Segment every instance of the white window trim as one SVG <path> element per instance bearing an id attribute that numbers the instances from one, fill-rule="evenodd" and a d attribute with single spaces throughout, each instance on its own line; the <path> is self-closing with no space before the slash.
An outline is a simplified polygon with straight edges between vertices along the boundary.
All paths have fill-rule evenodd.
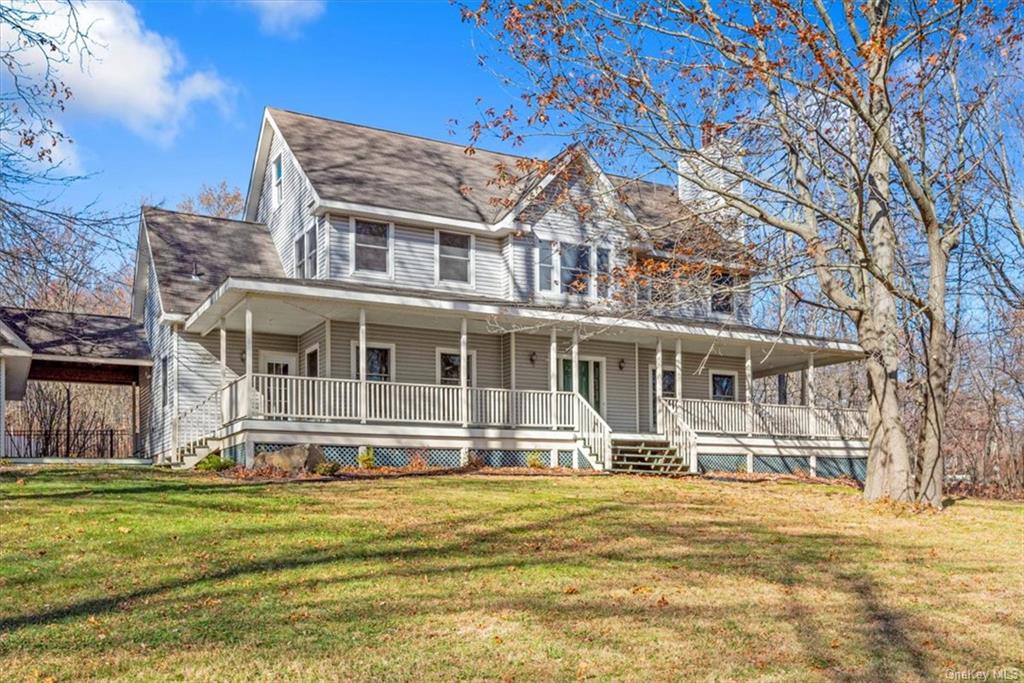
<path id="1" fill-rule="evenodd" d="M 650 382 L 647 386 L 648 419 L 651 431 L 656 431 L 655 421 L 656 415 L 653 392 Z M 680 377 L 676 377 L 676 382 L 675 386 L 676 394 L 673 398 L 677 399 L 681 398 L 681 392 Z M 648 380 L 657 379 L 652 377 L 656 371 L 656 364 L 648 364 Z M 671 365 L 667 367 L 663 365 L 663 373 L 675 373 L 675 367 Z M 656 391 L 656 384 L 654 388 Z"/>
<path id="2" fill-rule="evenodd" d="M 271 164 L 272 188 L 271 186 L 272 209 L 275 210 L 279 208 L 283 202 L 283 182 L 284 178 L 283 153 L 280 152 L 273 157 Z M 279 180 L 276 176 L 276 171 L 279 163 L 281 170 L 281 176 Z"/>
<path id="3" fill-rule="evenodd" d="M 262 375 L 267 373 L 267 365 L 271 362 L 283 362 L 288 363 L 290 368 L 293 370 L 293 374 L 288 376 L 295 376 L 299 369 L 297 354 L 288 352 L 261 350 L 258 353 L 259 367 L 259 371 Z"/>
<path id="4" fill-rule="evenodd" d="M 308 347 L 303 351 L 302 358 L 302 369 L 305 377 L 309 376 L 307 364 L 308 360 L 308 355 L 312 352 L 316 351 L 318 365 L 316 369 L 316 374 L 312 376 L 320 379 L 321 375 L 319 365 L 321 361 L 320 346 L 319 342 Z"/>
<path id="5" fill-rule="evenodd" d="M 356 217 L 350 216 L 348 220 L 349 224 L 349 274 L 361 277 L 367 277 L 383 279 L 394 279 L 394 237 L 395 227 L 394 223 L 371 219 L 359 219 L 372 223 L 386 225 L 388 229 L 387 236 L 387 257 L 386 261 L 387 269 L 386 274 L 378 271 L 356 270 L 356 234 L 355 227 Z"/>
<path id="6" fill-rule="evenodd" d="M 440 385 L 441 383 L 441 355 L 445 354 L 460 355 L 460 348 L 439 347 L 435 347 L 435 382 Z M 477 351 L 473 349 L 469 349 L 468 354 L 471 359 L 471 375 L 468 379 L 470 387 L 477 387 Z M 443 385 L 446 386 L 459 386 L 457 385 Z"/>
<path id="7" fill-rule="evenodd" d="M 532 246 L 534 291 L 537 296 L 564 302 L 583 299 L 596 300 L 610 299 L 614 289 L 612 281 L 608 283 L 609 296 L 605 298 L 597 296 L 597 249 L 607 249 L 609 256 L 609 277 L 615 267 L 616 250 L 613 245 L 602 243 L 576 242 L 538 234 L 537 239 Z M 587 280 L 587 291 L 582 294 L 569 294 L 561 291 L 561 246 L 563 242 L 576 246 L 588 246 L 590 251 L 589 268 L 590 276 Z M 552 242 L 552 278 L 551 289 L 547 290 L 540 289 L 540 255 L 539 250 L 541 241 Z"/>
<path id="8" fill-rule="evenodd" d="M 320 264 L 321 248 L 318 222 L 314 219 L 313 224 L 298 234 L 293 241 L 293 277 L 298 279 L 298 270 L 299 260 L 297 256 L 298 249 L 297 246 L 301 239 L 303 254 L 303 274 L 302 279 L 320 279 Z M 311 276 L 309 272 L 308 266 L 310 262 L 309 245 L 308 237 L 312 232 L 316 246 L 316 257 L 313 262 L 316 268 L 316 275 Z"/>
<path id="9" fill-rule="evenodd" d="M 738 379 L 739 375 L 738 371 L 732 370 L 710 369 L 708 371 L 708 400 L 714 400 L 712 379 L 714 375 L 731 375 L 734 379 L 734 389 L 735 395 L 731 402 L 739 402 L 740 388 Z"/>
<path id="10" fill-rule="evenodd" d="M 440 237 L 441 233 L 446 233 L 466 236 L 468 234 L 455 230 L 435 228 L 434 233 L 434 284 L 440 286 L 446 287 L 475 288 L 475 272 L 476 248 L 475 235 L 468 233 L 469 241 L 469 247 L 468 272 L 469 278 L 468 282 L 463 282 L 455 280 L 442 280 L 440 276 Z"/>
<path id="11" fill-rule="evenodd" d="M 394 343 L 378 342 L 368 339 L 366 343 L 367 348 L 384 348 L 389 349 L 391 364 L 389 382 L 396 382 L 397 370 L 397 364 L 396 347 Z M 359 361 L 357 351 L 359 341 L 355 339 L 350 341 L 350 378 L 354 380 L 357 379 L 358 365 Z"/>
<path id="12" fill-rule="evenodd" d="M 733 284 L 729 290 L 731 307 L 730 311 L 715 311 L 713 308 L 713 301 L 715 294 L 715 287 L 713 282 L 709 284 L 709 290 L 707 298 L 706 309 L 707 315 L 714 318 L 727 319 L 731 319 L 736 317 L 738 308 L 737 301 L 737 284 L 735 276 L 733 274 Z"/>
<path id="13" fill-rule="evenodd" d="M 606 413 L 609 400 L 607 381 L 607 367 L 608 365 L 606 356 L 586 355 L 581 354 L 577 357 L 579 361 L 596 361 L 601 363 L 601 385 L 604 399 L 601 407 L 600 414 L 603 418 Z M 572 354 L 560 354 L 557 356 L 558 366 L 558 371 L 557 373 L 558 383 L 561 383 L 563 376 L 561 361 L 566 360 L 572 361 Z M 571 386 L 562 390 L 566 391 L 572 391 Z"/>

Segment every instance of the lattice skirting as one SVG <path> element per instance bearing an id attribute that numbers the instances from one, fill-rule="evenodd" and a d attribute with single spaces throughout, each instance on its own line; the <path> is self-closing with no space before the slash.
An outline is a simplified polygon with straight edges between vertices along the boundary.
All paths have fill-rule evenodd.
<path id="1" fill-rule="evenodd" d="M 700 472 L 708 472 L 715 471 L 728 472 L 747 471 L 747 459 L 745 455 L 698 455 L 698 467 Z"/>
<path id="2" fill-rule="evenodd" d="M 558 453 L 558 466 L 565 468 L 573 468 L 573 450 L 560 450 Z"/>
<path id="3" fill-rule="evenodd" d="M 428 448 L 374 447 L 374 462 L 376 467 L 407 467 L 418 456 L 424 459 L 428 467 L 457 468 L 461 466 L 460 450 L 456 448 Z M 470 449 L 470 457 L 486 467 L 527 467 L 530 453 L 537 453 L 545 466 L 549 466 L 551 461 L 550 451 L 534 449 Z M 358 446 L 321 446 L 326 459 L 345 467 L 357 467 Z M 573 468 L 574 454 L 573 450 L 560 450 L 557 457 L 558 467 Z M 285 448 L 289 444 L 256 443 L 253 450 L 257 454 L 271 452 Z M 244 444 L 236 448 L 236 463 L 244 460 Z M 582 457 L 580 463 L 580 469 L 593 469 Z"/>
<path id="4" fill-rule="evenodd" d="M 866 478 L 866 470 L 867 462 L 866 458 L 840 458 L 818 457 L 816 461 L 816 472 L 818 477 L 822 477 L 831 478 L 843 476 L 849 477 L 863 483 Z"/>
<path id="5" fill-rule="evenodd" d="M 786 456 L 755 456 L 753 462 L 753 471 L 757 473 L 795 474 L 799 473 L 804 474 L 809 474 L 810 470 L 810 461 L 809 457 Z"/>
<path id="6" fill-rule="evenodd" d="M 244 464 L 245 452 L 245 443 L 239 444 L 222 449 L 221 456 L 237 464 Z"/>

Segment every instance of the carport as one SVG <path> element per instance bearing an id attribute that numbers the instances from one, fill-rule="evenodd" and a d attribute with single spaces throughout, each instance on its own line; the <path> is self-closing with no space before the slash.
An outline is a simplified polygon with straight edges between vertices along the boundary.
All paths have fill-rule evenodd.
<path id="1" fill-rule="evenodd" d="M 33 435 L 11 433 L 6 426 L 6 402 L 23 400 L 29 381 L 81 383 L 132 387 L 131 427 L 124 441 L 128 444 L 115 446 L 113 429 L 109 435 L 108 457 L 132 457 L 138 452 L 140 387 L 145 385 L 152 362 L 142 325 L 126 317 L 62 312 L 34 309 L 0 307 L 0 438 L 0 458 L 8 457 L 16 444 L 24 445 Z M 70 457 L 72 438 L 69 417 L 64 449 Z"/>

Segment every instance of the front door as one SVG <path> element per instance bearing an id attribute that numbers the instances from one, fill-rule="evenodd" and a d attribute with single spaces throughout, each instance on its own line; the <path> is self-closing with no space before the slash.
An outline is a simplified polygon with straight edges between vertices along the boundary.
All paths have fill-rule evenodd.
<path id="1" fill-rule="evenodd" d="M 289 413 L 291 393 L 293 388 L 288 380 L 269 378 L 266 383 L 265 393 L 266 411 L 269 415 L 278 415 L 285 416 Z M 261 369 L 263 374 L 279 377 L 288 377 L 296 374 L 296 360 L 294 355 L 285 353 L 263 352 L 261 356 Z"/>
<path id="2" fill-rule="evenodd" d="M 650 390 L 649 397 L 649 426 L 652 432 L 658 432 L 657 417 L 658 404 L 657 399 L 657 375 L 656 368 L 652 366 L 649 369 L 649 386 Z M 662 394 L 664 398 L 675 398 L 677 385 L 675 371 L 663 368 L 662 377 Z"/>
<path id="3" fill-rule="evenodd" d="M 600 414 L 604 414 L 603 397 L 603 387 L 602 360 L 590 358 L 580 358 L 578 371 L 579 381 L 579 394 Z M 573 386 L 572 377 L 572 360 L 565 357 L 562 361 L 562 371 L 560 377 L 560 390 L 565 391 L 572 391 Z"/>

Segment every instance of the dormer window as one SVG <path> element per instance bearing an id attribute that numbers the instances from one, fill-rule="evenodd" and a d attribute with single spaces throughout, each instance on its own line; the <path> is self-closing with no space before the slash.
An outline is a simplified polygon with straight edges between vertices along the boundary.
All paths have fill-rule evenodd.
<path id="1" fill-rule="evenodd" d="M 720 274 L 713 277 L 711 283 L 711 292 L 710 309 L 712 313 L 732 315 L 735 311 L 735 301 L 734 290 L 735 282 L 734 277 L 730 274 Z"/>
<path id="2" fill-rule="evenodd" d="M 382 274 L 391 274 L 391 256 L 392 228 L 390 224 L 373 222 L 353 218 L 352 226 L 353 272 L 358 272 Z"/>
<path id="3" fill-rule="evenodd" d="M 436 265 L 437 281 L 468 284 L 473 284 L 473 236 L 441 231 L 437 231 L 435 235 L 436 245 Z"/>
<path id="4" fill-rule="evenodd" d="M 308 278 L 312 279 L 318 277 L 318 236 L 315 224 L 302 234 L 294 242 L 294 272 L 296 278 Z"/>
<path id="5" fill-rule="evenodd" d="M 282 155 L 278 154 L 274 159 L 272 165 L 272 204 L 275 209 L 281 204 L 283 193 L 283 162 Z"/>

